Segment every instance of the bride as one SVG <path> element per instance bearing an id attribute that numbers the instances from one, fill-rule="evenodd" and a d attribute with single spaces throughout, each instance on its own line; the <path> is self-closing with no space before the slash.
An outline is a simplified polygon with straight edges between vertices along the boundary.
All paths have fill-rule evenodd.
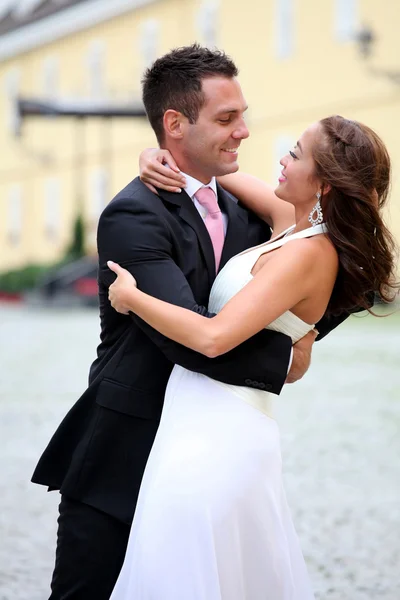
<path id="1" fill-rule="evenodd" d="M 244 388 L 227 385 L 175 365 L 167 387 L 160 426 L 144 474 L 124 564 L 111 598 L 116 600 L 312 600 L 313 593 L 283 489 L 279 433 L 272 409 L 273 397 L 257 384 Z M 379 213 L 388 195 L 391 164 L 384 144 L 370 128 L 335 115 L 313 124 L 302 135 L 293 150 L 281 160 L 282 174 L 275 192 L 274 211 L 270 212 L 271 192 L 261 181 L 239 174 L 222 177 L 223 185 L 270 223 L 274 233 L 270 241 L 236 255 L 220 271 L 211 290 L 209 310 L 217 315 L 210 319 L 141 293 L 130 273 L 114 263 L 107 263 L 117 276 L 108 293 L 113 307 L 122 314 L 131 311 L 166 336 L 211 358 L 223 354 L 266 327 L 290 335 L 294 343 L 309 332 L 326 312 L 331 314 L 360 307 L 369 309 L 371 293 L 378 291 L 384 300 L 388 300 L 394 266 L 393 243 Z M 158 151 L 157 159 L 148 165 L 146 183 L 159 186 L 160 180 L 176 187 L 179 176 L 162 164 L 166 152 Z M 280 232 L 283 214 L 292 221 Z M 287 209 L 288 203 L 294 206 L 294 220 Z"/>

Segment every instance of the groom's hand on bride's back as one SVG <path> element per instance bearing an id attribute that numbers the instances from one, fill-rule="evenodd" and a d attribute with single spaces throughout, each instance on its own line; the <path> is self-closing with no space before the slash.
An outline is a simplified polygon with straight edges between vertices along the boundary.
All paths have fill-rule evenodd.
<path id="1" fill-rule="evenodd" d="M 311 361 L 311 353 L 313 344 L 318 334 L 317 330 L 313 329 L 296 343 L 293 346 L 293 357 L 291 366 L 286 379 L 285 383 L 293 383 L 301 379 L 308 369 Z"/>

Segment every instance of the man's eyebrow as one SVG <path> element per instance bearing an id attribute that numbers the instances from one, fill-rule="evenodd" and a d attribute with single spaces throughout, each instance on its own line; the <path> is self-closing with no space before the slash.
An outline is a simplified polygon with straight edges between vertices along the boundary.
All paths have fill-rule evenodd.
<path id="1" fill-rule="evenodd" d="M 244 111 L 240 111 L 236 108 L 233 108 L 227 107 L 220 110 L 219 110 L 217 114 L 225 114 L 232 113 L 245 112 L 248 108 L 248 106 L 247 106 L 242 110 Z"/>

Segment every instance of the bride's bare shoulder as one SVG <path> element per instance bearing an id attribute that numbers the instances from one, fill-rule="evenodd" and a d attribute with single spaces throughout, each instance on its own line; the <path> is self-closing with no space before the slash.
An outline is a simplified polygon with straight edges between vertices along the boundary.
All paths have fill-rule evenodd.
<path id="1" fill-rule="evenodd" d="M 295 266 L 308 274 L 312 272 L 321 271 L 328 269 L 337 270 L 338 264 L 338 255 L 336 249 L 327 235 L 318 235 L 313 237 L 289 240 L 274 252 L 271 257 L 275 262 L 287 266 L 291 265 L 294 269 Z"/>

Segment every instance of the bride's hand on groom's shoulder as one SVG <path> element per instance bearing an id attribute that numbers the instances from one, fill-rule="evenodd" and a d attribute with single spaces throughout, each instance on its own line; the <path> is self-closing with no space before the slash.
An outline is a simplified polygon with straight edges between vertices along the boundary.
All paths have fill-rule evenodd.
<path id="1" fill-rule="evenodd" d="M 141 153 L 139 159 L 139 169 L 141 181 L 153 192 L 157 194 L 156 188 L 160 188 L 172 192 L 181 192 L 181 188 L 185 186 L 186 182 L 185 178 L 181 173 L 172 156 L 168 150 L 153 148 L 148 148 Z"/>
<path id="2" fill-rule="evenodd" d="M 291 366 L 286 379 L 285 383 L 294 383 L 303 377 L 310 365 L 311 361 L 311 353 L 313 344 L 318 334 L 318 330 L 313 329 L 297 342 L 293 346 L 293 357 Z"/>
<path id="3" fill-rule="evenodd" d="M 122 314 L 128 315 L 132 308 L 129 304 L 129 298 L 136 287 L 137 289 L 137 283 L 135 279 L 128 270 L 125 269 L 113 261 L 108 261 L 107 265 L 117 276 L 115 280 L 109 288 L 108 297 L 113 308 L 118 312 Z"/>

